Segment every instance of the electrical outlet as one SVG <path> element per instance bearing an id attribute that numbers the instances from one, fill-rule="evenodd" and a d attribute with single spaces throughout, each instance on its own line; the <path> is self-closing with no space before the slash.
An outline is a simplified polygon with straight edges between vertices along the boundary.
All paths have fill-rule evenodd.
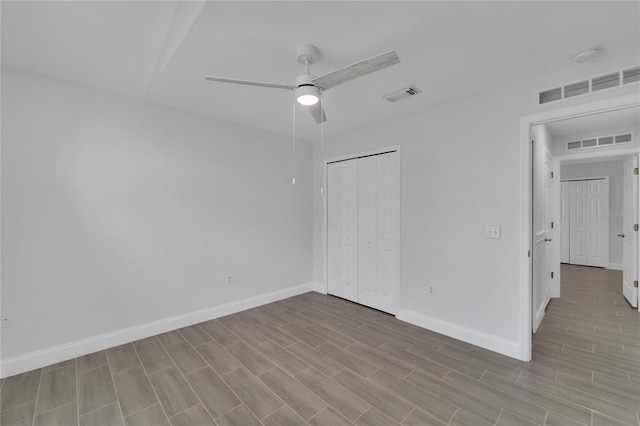
<path id="1" fill-rule="evenodd" d="M 233 283 L 233 275 L 229 274 L 228 276 L 227 274 L 227 285 L 232 285 Z"/>
<path id="2" fill-rule="evenodd" d="M 485 237 L 489 239 L 501 239 L 501 227 L 499 226 L 487 226 L 486 228 Z"/>
<path id="3" fill-rule="evenodd" d="M 1 328 L 13 326 L 12 325 L 12 313 L 10 312 L 6 312 L 1 314 Z"/>
<path id="4" fill-rule="evenodd" d="M 435 296 L 435 287 L 433 286 L 429 286 L 428 290 L 428 294 L 431 296 Z"/>

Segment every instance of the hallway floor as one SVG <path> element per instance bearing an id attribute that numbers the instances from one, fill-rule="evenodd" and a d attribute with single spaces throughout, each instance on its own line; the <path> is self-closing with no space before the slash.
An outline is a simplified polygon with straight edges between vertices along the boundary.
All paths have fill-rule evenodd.
<path id="1" fill-rule="evenodd" d="M 622 299 L 620 272 L 562 265 L 562 298 L 551 301 L 540 329 L 534 337 L 533 362 L 525 363 L 399 321 L 391 316 L 330 296 L 308 293 L 243 312 L 149 338 L 4 379 L 1 384 L 1 425 L 107 425 L 196 426 L 381 425 L 427 426 L 432 425 L 598 425 L 639 424 L 640 390 L 640 315 Z"/>

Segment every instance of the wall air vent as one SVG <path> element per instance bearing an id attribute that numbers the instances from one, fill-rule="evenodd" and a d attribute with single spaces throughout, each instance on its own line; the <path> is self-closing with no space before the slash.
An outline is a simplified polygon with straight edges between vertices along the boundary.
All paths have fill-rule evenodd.
<path id="1" fill-rule="evenodd" d="M 538 103 L 541 104 L 556 101 L 611 88 L 623 85 L 640 82 L 640 66 L 620 71 L 569 84 L 556 88 L 543 91 L 538 93 Z"/>
<path id="2" fill-rule="evenodd" d="M 623 84 L 627 84 L 630 83 L 640 81 L 640 67 L 636 67 L 631 69 L 625 70 L 623 72 Z"/>
<path id="3" fill-rule="evenodd" d="M 620 83 L 620 78 L 619 73 L 608 74 L 603 76 L 592 79 L 592 91 L 596 91 L 606 89 L 612 87 L 618 86 Z"/>
<path id="4" fill-rule="evenodd" d="M 564 86 L 564 97 L 566 98 L 584 94 L 589 92 L 589 80 L 579 82 Z"/>
<path id="5" fill-rule="evenodd" d="M 541 104 L 545 103 L 562 99 L 562 88 L 557 88 L 555 89 L 551 89 L 546 91 L 539 94 L 539 103 Z"/>
<path id="6" fill-rule="evenodd" d="M 629 134 L 612 135 L 597 137 L 593 137 L 575 141 L 570 141 L 566 143 L 566 147 L 568 151 L 579 149 L 590 148 L 596 148 L 609 146 L 624 143 L 628 143 L 633 141 L 633 137 L 631 133 L 627 133 Z"/>
<path id="7" fill-rule="evenodd" d="M 415 86 L 410 86 L 394 92 L 390 94 L 383 96 L 387 101 L 391 102 L 395 102 L 409 97 L 414 96 L 422 92 L 422 91 Z"/>

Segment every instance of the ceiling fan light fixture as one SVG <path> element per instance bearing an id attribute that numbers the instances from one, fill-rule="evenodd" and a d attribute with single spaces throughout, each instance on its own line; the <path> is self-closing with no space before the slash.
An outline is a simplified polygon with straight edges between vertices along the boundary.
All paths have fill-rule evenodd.
<path id="1" fill-rule="evenodd" d="M 310 85 L 304 85 L 295 89 L 295 97 L 298 103 L 302 105 L 308 106 L 315 105 L 319 101 L 320 97 L 320 90 L 316 86 Z"/>

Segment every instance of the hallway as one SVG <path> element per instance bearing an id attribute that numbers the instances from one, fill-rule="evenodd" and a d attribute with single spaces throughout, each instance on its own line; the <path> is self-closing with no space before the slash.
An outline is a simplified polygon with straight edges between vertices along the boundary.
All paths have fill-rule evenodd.
<path id="1" fill-rule="evenodd" d="M 555 382 L 563 386 L 550 386 L 534 376 L 526 377 L 532 390 L 548 391 L 549 396 L 558 397 L 593 409 L 593 425 L 617 424 L 614 420 L 599 413 L 598 400 L 590 399 L 590 395 L 633 409 L 640 406 L 640 314 L 627 303 L 622 294 L 622 272 L 581 266 L 563 264 L 561 271 L 561 298 L 552 300 L 548 306 L 542 325 L 533 338 L 533 356 L 532 367 L 547 371 L 550 380 L 556 370 Z"/>

